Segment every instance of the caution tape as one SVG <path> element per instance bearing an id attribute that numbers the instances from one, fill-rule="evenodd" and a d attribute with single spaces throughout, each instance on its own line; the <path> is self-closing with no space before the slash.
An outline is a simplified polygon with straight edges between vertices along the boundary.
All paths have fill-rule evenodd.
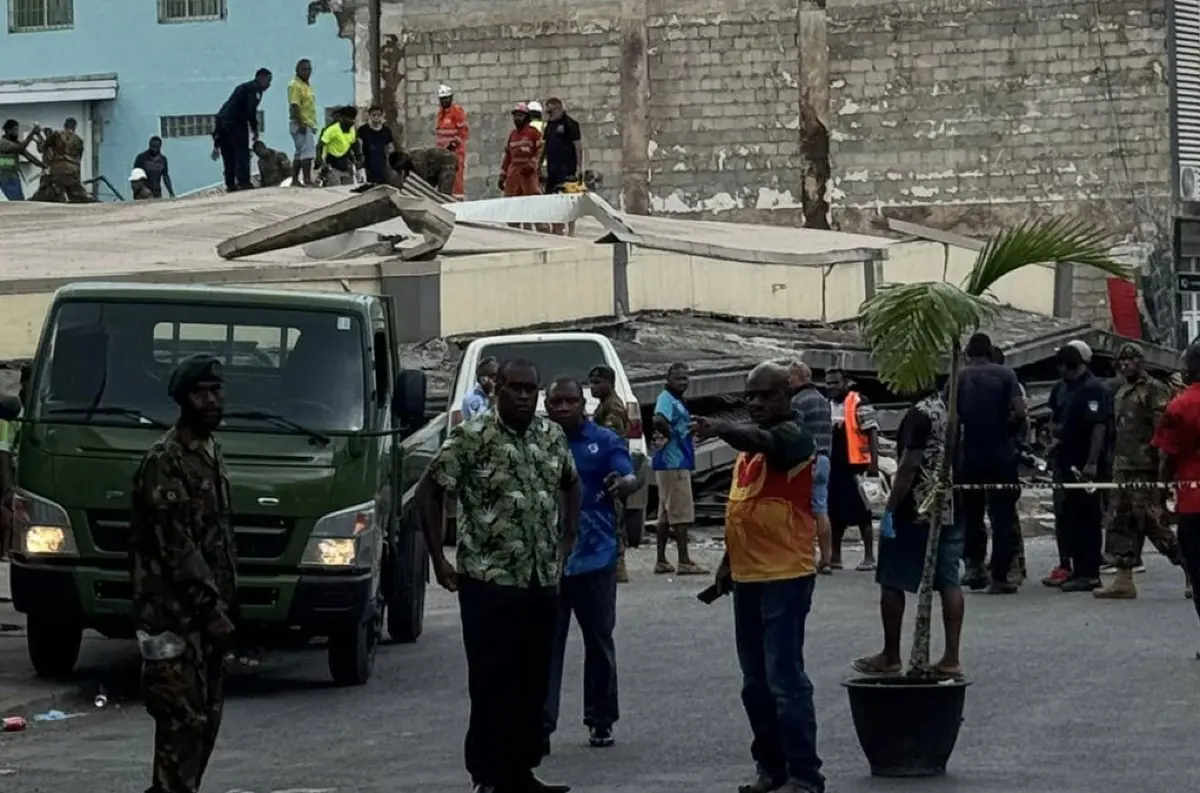
<path id="1" fill-rule="evenodd" d="M 1159 481 L 1117 482 L 1037 482 L 1022 481 L 1013 483 L 954 484 L 951 489 L 959 491 L 1036 490 L 1040 491 L 1079 490 L 1090 492 L 1101 490 L 1159 490 L 1200 489 L 1200 481 L 1163 482 Z"/>

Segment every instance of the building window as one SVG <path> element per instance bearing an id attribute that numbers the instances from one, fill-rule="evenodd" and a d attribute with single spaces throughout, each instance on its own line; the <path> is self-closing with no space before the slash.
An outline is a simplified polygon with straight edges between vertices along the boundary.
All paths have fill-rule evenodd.
<path id="1" fill-rule="evenodd" d="M 165 138 L 210 137 L 216 124 L 216 117 L 212 114 L 205 115 L 190 115 L 164 116 L 160 118 L 160 137 Z M 260 110 L 257 115 L 259 133 L 265 133 L 265 114 Z"/>
<path id="2" fill-rule="evenodd" d="M 1181 320 L 1184 326 L 1186 335 L 1185 343 L 1190 343 L 1200 337 L 1200 293 L 1190 292 L 1180 292 L 1181 306 Z M 1200 273 L 1200 257 L 1180 257 L 1178 271 L 1186 273 Z"/>
<path id="3" fill-rule="evenodd" d="M 158 18 L 160 24 L 169 23 L 220 20 L 226 17 L 226 0 L 158 0 Z"/>
<path id="4" fill-rule="evenodd" d="M 73 28 L 73 0 L 9 0 L 9 31 L 14 33 Z"/>

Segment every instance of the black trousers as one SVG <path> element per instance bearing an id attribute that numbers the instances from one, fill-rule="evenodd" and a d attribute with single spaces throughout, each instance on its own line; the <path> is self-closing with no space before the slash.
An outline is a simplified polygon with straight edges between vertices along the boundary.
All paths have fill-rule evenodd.
<path id="1" fill-rule="evenodd" d="M 1072 565 L 1074 577 L 1090 579 L 1098 578 L 1102 560 L 1103 538 L 1102 524 L 1103 518 L 1103 498 L 1100 492 L 1090 493 L 1084 490 L 1068 490 L 1063 493 L 1062 510 L 1059 521 Z"/>
<path id="2" fill-rule="evenodd" d="M 1007 581 L 1016 547 L 1017 503 L 1021 491 L 1014 489 L 980 490 L 964 490 L 959 492 L 959 504 L 965 536 L 964 559 L 968 568 L 981 569 L 987 554 L 987 531 L 984 523 L 985 513 L 990 521 L 992 534 L 991 576 L 993 581 Z M 1000 463 L 995 465 L 963 467 L 956 478 L 959 484 L 1004 484 L 1015 485 L 1020 481 L 1017 465 Z"/>
<path id="3" fill-rule="evenodd" d="M 564 576 L 561 581 L 556 637 L 552 657 L 550 677 L 543 722 L 545 734 L 549 735 L 556 731 L 560 709 L 562 679 L 567 641 L 573 613 L 579 624 L 584 646 L 583 712 L 585 725 L 589 727 L 611 727 L 619 717 L 616 653 L 613 635 L 616 619 L 617 578 L 615 566 L 578 575 Z"/>
<path id="4" fill-rule="evenodd" d="M 1200 514 L 1180 514 L 1178 520 L 1178 539 L 1184 568 L 1194 589 L 1200 578 Z M 1200 593 L 1194 593 L 1192 602 L 1199 618 L 1200 616 Z"/>
<path id="5" fill-rule="evenodd" d="M 244 125 L 221 128 L 218 134 L 218 144 L 224 167 L 224 179 L 227 190 L 248 189 L 252 187 L 250 165 L 250 138 L 248 127 Z"/>
<path id="6" fill-rule="evenodd" d="M 465 763 L 475 785 L 520 786 L 528 781 L 541 760 L 543 706 L 546 698 L 557 619 L 557 597 L 554 587 L 521 588 L 502 586 L 459 576 L 459 602 L 464 644 L 467 656 L 470 715 L 465 744 Z"/>

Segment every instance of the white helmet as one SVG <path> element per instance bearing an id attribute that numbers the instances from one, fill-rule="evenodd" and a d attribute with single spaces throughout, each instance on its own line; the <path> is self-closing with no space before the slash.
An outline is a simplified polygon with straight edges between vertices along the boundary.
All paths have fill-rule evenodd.
<path id="1" fill-rule="evenodd" d="M 133 168 L 129 177 L 130 182 L 145 180 L 148 178 L 146 172 L 141 168 Z"/>
<path id="2" fill-rule="evenodd" d="M 528 110 L 532 113 L 542 113 L 543 109 L 542 104 L 536 100 L 533 100 L 527 103 Z"/>
<path id="3" fill-rule="evenodd" d="M 451 87 L 442 83 L 437 90 L 437 95 L 438 99 L 451 97 L 453 95 L 453 91 Z"/>
<path id="4" fill-rule="evenodd" d="M 1073 347 L 1077 349 L 1085 363 L 1089 363 L 1093 357 L 1093 353 L 1089 345 L 1079 339 L 1068 341 L 1067 346 Z"/>

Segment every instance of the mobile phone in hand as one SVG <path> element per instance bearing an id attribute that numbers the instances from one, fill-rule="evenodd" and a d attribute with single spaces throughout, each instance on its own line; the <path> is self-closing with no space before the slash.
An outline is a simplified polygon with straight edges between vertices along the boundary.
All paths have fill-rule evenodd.
<path id="1" fill-rule="evenodd" d="M 710 605 L 720 598 L 728 593 L 729 589 L 720 582 L 715 582 L 697 594 L 697 599 L 706 605 Z"/>

